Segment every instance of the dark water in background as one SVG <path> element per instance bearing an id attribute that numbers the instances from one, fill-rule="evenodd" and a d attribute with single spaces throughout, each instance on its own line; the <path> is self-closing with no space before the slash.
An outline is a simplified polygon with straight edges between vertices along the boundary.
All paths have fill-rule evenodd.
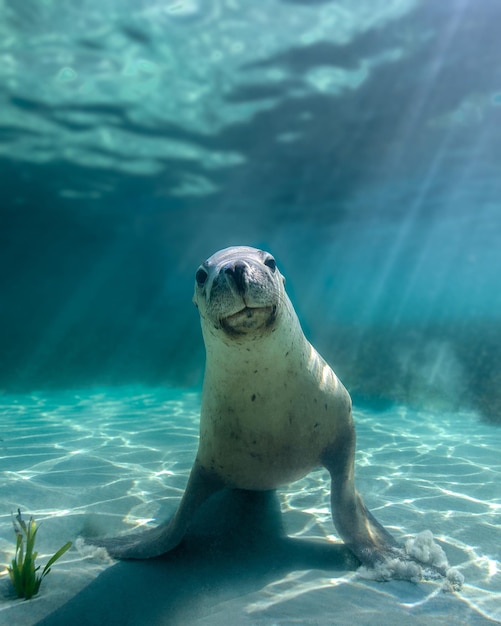
<path id="1" fill-rule="evenodd" d="M 0 386 L 7 390 L 122 383 L 196 384 L 202 379 L 203 351 L 197 314 L 190 302 L 194 272 L 200 261 L 223 245 L 246 244 L 266 247 L 277 256 L 307 333 L 357 398 L 374 403 L 401 402 L 434 409 L 475 408 L 491 421 L 501 421 L 500 290 L 501 232 L 500 200 L 501 112 L 501 4 L 493 0 L 260 1 L 247 1 L 69 0 L 4 0 L 0 5 L 0 296 Z"/>

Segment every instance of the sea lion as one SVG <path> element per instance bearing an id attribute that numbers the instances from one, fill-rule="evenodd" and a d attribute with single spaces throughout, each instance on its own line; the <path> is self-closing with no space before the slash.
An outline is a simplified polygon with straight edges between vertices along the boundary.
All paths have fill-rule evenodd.
<path id="1" fill-rule="evenodd" d="M 202 397 L 199 447 L 186 489 L 174 517 L 156 528 L 141 533 L 110 539 L 86 540 L 96 545 L 105 547 L 113 557 L 139 559 L 158 556 L 171 550 L 180 543 L 196 510 L 211 496 L 223 488 L 264 491 L 278 488 L 302 477 L 321 465 L 330 472 L 332 516 L 337 531 L 345 543 L 363 564 L 370 567 L 385 561 L 408 559 L 393 537 L 368 511 L 354 484 L 355 431 L 350 396 L 333 371 L 304 336 L 299 320 L 284 288 L 285 281 L 272 255 L 252 247 L 230 247 L 215 253 L 198 268 L 195 277 L 194 304 L 198 307 L 206 350 L 206 365 Z"/>

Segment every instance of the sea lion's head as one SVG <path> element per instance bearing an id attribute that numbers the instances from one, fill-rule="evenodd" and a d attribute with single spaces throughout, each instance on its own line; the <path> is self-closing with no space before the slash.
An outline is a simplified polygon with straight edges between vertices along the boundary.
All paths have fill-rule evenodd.
<path id="1" fill-rule="evenodd" d="M 283 299 L 285 280 L 278 270 L 274 257 L 267 252 L 250 247 L 239 246 L 224 249 L 217 252 L 200 265 L 195 276 L 195 290 L 193 300 L 199 311 L 203 322 L 217 330 L 221 329 L 227 336 L 240 336 L 265 332 L 274 326 L 279 312 L 280 303 Z"/>

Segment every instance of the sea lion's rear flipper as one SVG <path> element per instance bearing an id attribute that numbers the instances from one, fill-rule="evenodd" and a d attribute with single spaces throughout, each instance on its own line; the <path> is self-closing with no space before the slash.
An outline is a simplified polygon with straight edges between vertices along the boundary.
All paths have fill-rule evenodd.
<path id="1" fill-rule="evenodd" d="M 145 559 L 159 556 L 175 548 L 182 540 L 197 509 L 211 496 L 225 486 L 221 479 L 207 471 L 196 461 L 191 471 L 187 486 L 178 508 L 173 518 L 155 528 L 142 532 L 111 538 L 85 538 L 86 543 L 100 547 L 104 547 L 112 557 L 122 559 Z"/>

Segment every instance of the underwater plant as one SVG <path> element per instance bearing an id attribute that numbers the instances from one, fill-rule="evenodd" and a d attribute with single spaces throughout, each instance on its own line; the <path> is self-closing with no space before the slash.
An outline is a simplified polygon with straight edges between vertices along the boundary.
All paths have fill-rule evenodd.
<path id="1" fill-rule="evenodd" d="M 38 528 L 32 516 L 27 523 L 23 519 L 19 508 L 18 513 L 13 521 L 14 530 L 16 534 L 16 544 L 15 557 L 11 560 L 11 565 L 8 569 L 10 577 L 19 598 L 29 599 L 38 593 L 42 580 L 50 571 L 51 567 L 72 545 L 71 540 L 62 546 L 49 560 L 43 569 L 41 575 L 36 575 L 41 566 L 35 566 L 35 561 L 37 557 L 38 553 L 34 551 L 36 536 Z"/>

